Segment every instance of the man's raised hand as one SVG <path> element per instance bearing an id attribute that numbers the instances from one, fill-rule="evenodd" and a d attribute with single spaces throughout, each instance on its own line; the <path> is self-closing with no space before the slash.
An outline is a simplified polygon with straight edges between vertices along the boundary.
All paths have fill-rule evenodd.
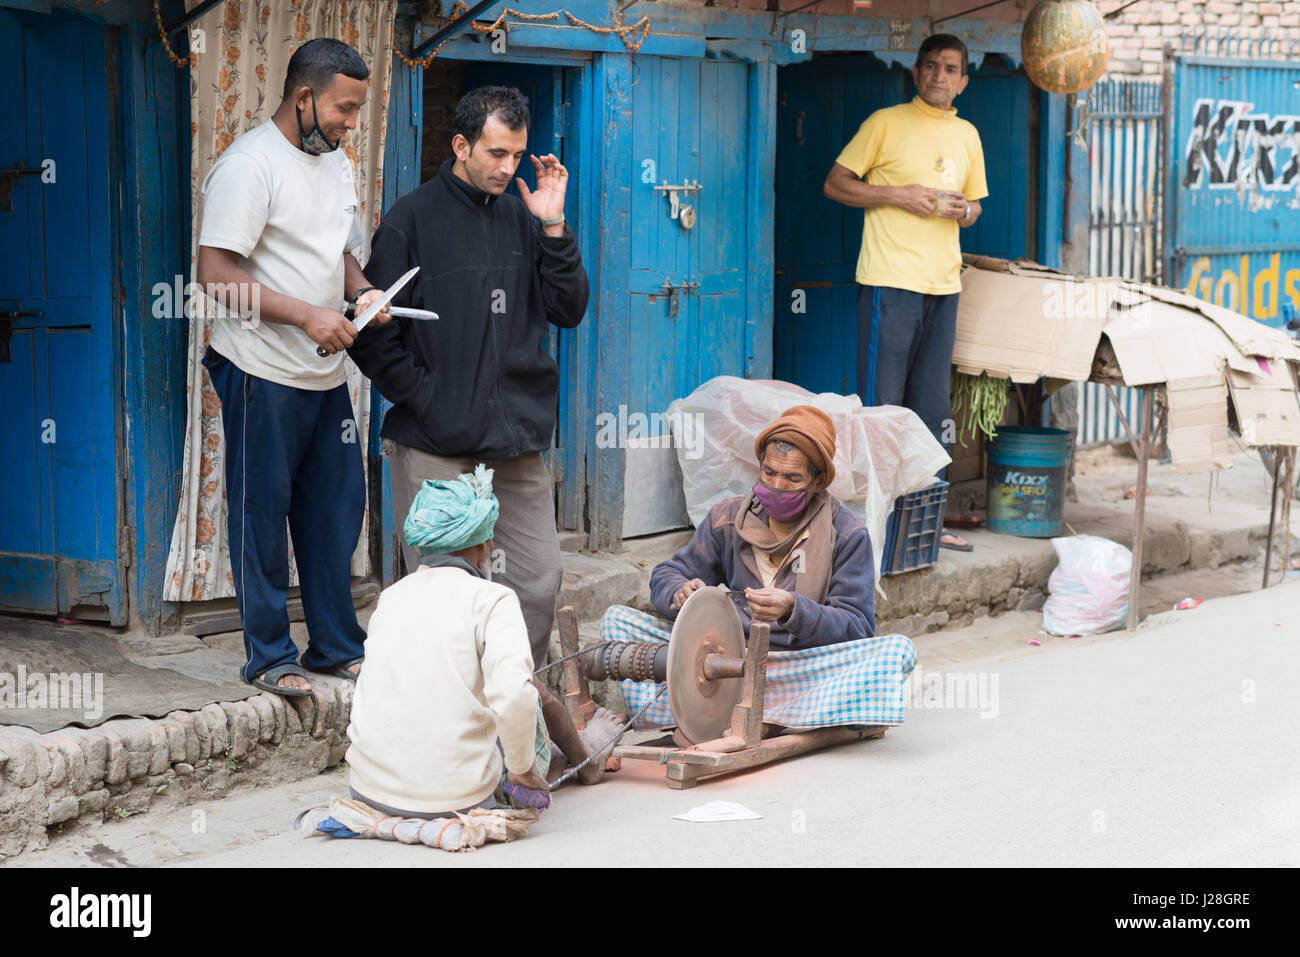
<path id="1" fill-rule="evenodd" d="M 540 219 L 553 219 L 563 215 L 565 194 L 569 175 L 566 169 L 554 154 L 548 154 L 540 158 L 530 155 L 530 159 L 534 167 L 536 178 L 536 188 L 530 190 L 522 178 L 516 177 L 516 184 L 523 202 L 530 213 Z"/>

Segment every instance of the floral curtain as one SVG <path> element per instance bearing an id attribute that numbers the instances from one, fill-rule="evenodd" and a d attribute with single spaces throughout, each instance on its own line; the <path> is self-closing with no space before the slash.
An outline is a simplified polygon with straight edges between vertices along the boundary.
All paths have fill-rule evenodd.
<path id="1" fill-rule="evenodd" d="M 343 147 L 353 166 L 362 227 L 368 241 L 380 220 L 387 107 L 391 82 L 393 27 L 397 0 L 230 0 L 204 15 L 190 27 L 191 163 L 191 279 L 195 271 L 198 229 L 202 219 L 201 182 L 223 151 L 242 133 L 269 119 L 279 103 L 289 58 L 302 43 L 316 37 L 338 38 L 356 49 L 371 71 L 370 91 L 356 126 Z M 219 399 L 200 361 L 209 341 L 213 303 L 197 295 L 188 302 L 189 335 L 187 420 L 182 492 L 170 548 L 164 597 L 168 601 L 197 601 L 234 596 L 228 553 L 224 469 L 224 446 Z M 369 431 L 369 384 L 348 358 L 344 361 L 364 463 Z M 368 575 L 368 511 L 352 561 L 352 575 Z M 290 584 L 298 584 L 290 541 Z M 188 0 L 192 9 L 200 0 Z"/>

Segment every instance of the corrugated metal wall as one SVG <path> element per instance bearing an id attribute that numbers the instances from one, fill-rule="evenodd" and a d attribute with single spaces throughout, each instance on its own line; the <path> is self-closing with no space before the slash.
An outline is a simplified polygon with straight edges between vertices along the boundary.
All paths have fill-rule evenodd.
<path id="1" fill-rule="evenodd" d="M 1168 220 L 1170 284 L 1273 325 L 1283 325 L 1290 309 L 1300 309 L 1300 46 L 1295 42 L 1202 31 L 1186 39 L 1186 52 L 1175 57 Z"/>

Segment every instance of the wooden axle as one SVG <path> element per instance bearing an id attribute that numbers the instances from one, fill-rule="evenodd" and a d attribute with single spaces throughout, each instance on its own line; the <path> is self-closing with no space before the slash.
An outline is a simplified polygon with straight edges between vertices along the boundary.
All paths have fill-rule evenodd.
<path id="1" fill-rule="evenodd" d="M 705 657 L 702 669 L 704 679 L 713 680 L 744 677 L 745 672 L 745 659 L 716 653 L 710 653 Z"/>

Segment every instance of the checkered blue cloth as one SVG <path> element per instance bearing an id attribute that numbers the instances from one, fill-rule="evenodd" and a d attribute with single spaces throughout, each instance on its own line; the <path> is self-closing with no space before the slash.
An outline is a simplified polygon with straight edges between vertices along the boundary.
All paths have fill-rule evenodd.
<path id="1" fill-rule="evenodd" d="M 763 721 L 789 728 L 805 729 L 846 725 L 900 725 L 903 721 L 904 683 L 916 664 L 918 654 L 910 638 L 895 634 L 791 651 L 769 651 Z M 610 606 L 601 621 L 601 640 L 640 641 L 666 644 L 671 636 L 671 624 L 655 616 L 624 606 Z M 670 727 L 675 723 L 665 694 L 633 726 L 640 730 Z M 650 682 L 621 681 L 621 686 L 631 712 L 637 711 L 654 697 L 660 687 Z"/>

